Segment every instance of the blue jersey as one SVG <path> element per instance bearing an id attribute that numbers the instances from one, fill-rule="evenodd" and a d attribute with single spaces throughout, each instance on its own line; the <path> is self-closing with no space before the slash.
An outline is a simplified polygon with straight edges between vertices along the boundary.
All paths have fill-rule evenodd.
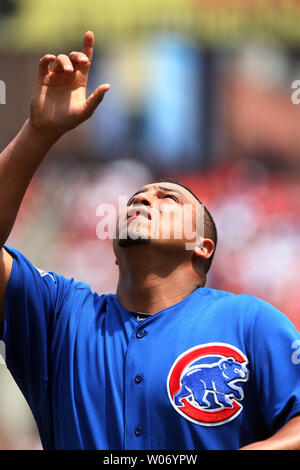
<path id="1" fill-rule="evenodd" d="M 53 272 L 46 273 L 38 270 L 18 251 L 8 248 L 14 260 L 5 301 L 5 324 L 2 338 L 6 344 L 6 358 L 7 366 L 27 400 L 37 424 L 44 449 L 102 449 L 117 450 L 236 449 L 249 443 L 269 437 L 300 411 L 300 366 L 295 347 L 300 344 L 300 336 L 288 318 L 268 303 L 248 295 L 237 295 L 208 288 L 199 288 L 180 302 L 140 321 L 122 307 L 115 295 L 99 295 L 91 291 L 88 285 L 68 279 Z"/>

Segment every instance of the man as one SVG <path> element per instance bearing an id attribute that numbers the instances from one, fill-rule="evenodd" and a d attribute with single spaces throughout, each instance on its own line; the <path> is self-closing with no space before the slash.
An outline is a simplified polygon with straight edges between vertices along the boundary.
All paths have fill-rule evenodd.
<path id="1" fill-rule="evenodd" d="M 93 52 L 93 32 L 86 32 L 82 51 L 58 56 L 46 55 L 41 60 L 29 118 L 17 136 L 0 155 L 0 233 L 2 246 L 0 270 L 2 339 L 6 342 L 7 365 L 31 407 L 44 449 L 300 449 L 300 367 L 291 357 L 300 336 L 287 318 L 266 302 L 247 295 L 238 295 L 205 288 L 205 278 L 215 249 L 216 232 L 212 216 L 186 187 L 170 181 L 148 184 L 132 196 L 120 217 L 114 248 L 120 273 L 116 295 L 97 295 L 86 285 L 53 273 L 40 272 L 18 251 L 4 246 L 31 178 L 51 146 L 65 133 L 90 117 L 110 86 L 101 84 L 86 100 L 86 85 Z M 183 221 L 193 230 L 194 236 L 175 236 Z M 169 231 L 168 237 L 163 236 L 164 223 Z"/>

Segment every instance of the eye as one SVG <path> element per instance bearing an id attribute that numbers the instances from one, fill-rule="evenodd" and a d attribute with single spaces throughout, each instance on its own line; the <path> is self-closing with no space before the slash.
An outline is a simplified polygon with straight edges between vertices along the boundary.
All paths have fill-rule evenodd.
<path id="1" fill-rule="evenodd" d="M 173 195 L 168 194 L 164 195 L 164 198 L 168 198 L 172 199 L 176 202 L 178 203 L 179 202 L 178 199 Z"/>

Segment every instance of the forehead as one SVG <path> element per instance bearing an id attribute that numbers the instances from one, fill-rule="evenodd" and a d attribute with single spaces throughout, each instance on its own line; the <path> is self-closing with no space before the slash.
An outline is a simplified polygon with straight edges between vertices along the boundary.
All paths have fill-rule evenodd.
<path id="1" fill-rule="evenodd" d="M 169 182 L 161 182 L 159 183 L 152 183 L 144 186 L 139 190 L 135 194 L 143 192 L 149 192 L 154 193 L 162 191 L 164 192 L 168 192 L 168 191 L 176 193 L 181 196 L 184 201 L 189 202 L 194 204 L 199 202 L 193 195 L 192 193 L 185 188 L 178 184 Z"/>

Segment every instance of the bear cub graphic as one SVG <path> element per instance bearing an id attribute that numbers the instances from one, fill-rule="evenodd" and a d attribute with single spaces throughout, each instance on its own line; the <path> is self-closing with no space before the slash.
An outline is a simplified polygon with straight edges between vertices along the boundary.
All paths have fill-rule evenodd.
<path id="1" fill-rule="evenodd" d="M 248 380 L 249 373 L 246 367 L 231 357 L 230 357 L 208 365 L 204 364 L 190 367 L 184 374 L 181 379 L 181 387 L 179 392 L 175 395 L 174 399 L 176 406 L 183 406 L 182 398 L 187 398 L 194 401 L 202 408 L 207 408 L 212 406 L 206 398 L 207 392 L 213 392 L 215 404 L 224 407 L 233 407 L 232 403 L 232 399 L 242 400 L 244 396 L 242 388 L 235 385 L 238 382 L 243 382 Z"/>

